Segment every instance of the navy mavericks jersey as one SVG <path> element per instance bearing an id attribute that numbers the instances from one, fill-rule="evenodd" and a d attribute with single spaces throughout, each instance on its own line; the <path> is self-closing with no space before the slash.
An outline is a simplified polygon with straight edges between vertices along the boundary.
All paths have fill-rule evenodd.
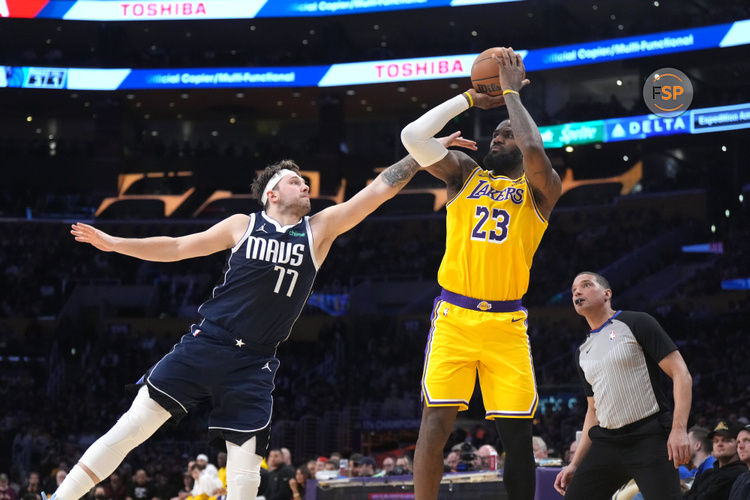
<path id="1" fill-rule="evenodd" d="M 313 256 L 313 237 L 307 215 L 295 225 L 283 226 L 263 212 L 251 213 L 248 229 L 236 246 L 232 248 L 223 282 L 215 287 L 211 297 L 199 307 L 198 312 L 209 321 L 253 344 L 267 346 L 275 345 L 286 340 L 310 293 L 319 266 Z"/>

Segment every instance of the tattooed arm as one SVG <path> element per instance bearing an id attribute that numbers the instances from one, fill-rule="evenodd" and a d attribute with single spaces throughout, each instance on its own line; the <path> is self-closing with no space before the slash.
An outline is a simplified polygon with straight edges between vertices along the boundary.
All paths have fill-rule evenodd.
<path id="1" fill-rule="evenodd" d="M 326 257 L 331 245 L 337 236 L 351 229 L 386 201 L 396 195 L 411 179 L 421 167 L 411 156 L 407 156 L 386 169 L 371 183 L 345 202 L 328 208 L 314 215 L 310 219 L 311 228 L 313 233 L 316 260 L 320 264 Z M 474 142 L 460 137 L 460 131 L 441 139 L 446 146 L 459 146 L 469 148 L 474 148 Z"/>

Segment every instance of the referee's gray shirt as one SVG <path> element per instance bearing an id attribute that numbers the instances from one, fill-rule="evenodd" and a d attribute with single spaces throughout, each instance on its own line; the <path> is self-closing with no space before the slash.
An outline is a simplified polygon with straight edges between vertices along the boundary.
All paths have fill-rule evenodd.
<path id="1" fill-rule="evenodd" d="M 673 342 L 655 319 L 647 313 L 630 311 L 617 311 L 605 324 L 589 333 L 586 340 L 576 352 L 576 362 L 586 395 L 594 398 L 597 418 L 601 427 L 607 429 L 616 429 L 658 413 L 662 425 L 671 426 L 671 406 L 662 389 L 660 381 L 661 373 L 658 363 L 677 348 Z"/>

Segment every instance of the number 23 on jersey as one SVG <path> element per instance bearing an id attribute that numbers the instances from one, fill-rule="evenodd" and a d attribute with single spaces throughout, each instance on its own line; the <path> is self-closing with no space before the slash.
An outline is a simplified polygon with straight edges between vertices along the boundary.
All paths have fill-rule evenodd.
<path id="1" fill-rule="evenodd" d="M 506 210 L 498 208 L 491 208 L 481 205 L 477 205 L 475 212 L 475 218 L 477 219 L 472 231 L 471 240 L 476 241 L 487 241 L 493 243 L 502 243 L 507 239 L 508 233 L 508 226 L 510 222 L 510 215 Z M 489 219 L 491 222 L 486 229 L 484 228 Z"/>

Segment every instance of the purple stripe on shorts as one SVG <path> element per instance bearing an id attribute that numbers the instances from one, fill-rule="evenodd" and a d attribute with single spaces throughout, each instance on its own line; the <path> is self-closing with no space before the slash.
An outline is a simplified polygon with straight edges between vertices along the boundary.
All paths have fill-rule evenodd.
<path id="1" fill-rule="evenodd" d="M 521 299 L 506 301 L 489 301 L 467 297 L 442 288 L 440 299 L 462 308 L 487 312 L 492 312 L 505 313 L 517 311 L 523 309 L 522 301 Z"/>

